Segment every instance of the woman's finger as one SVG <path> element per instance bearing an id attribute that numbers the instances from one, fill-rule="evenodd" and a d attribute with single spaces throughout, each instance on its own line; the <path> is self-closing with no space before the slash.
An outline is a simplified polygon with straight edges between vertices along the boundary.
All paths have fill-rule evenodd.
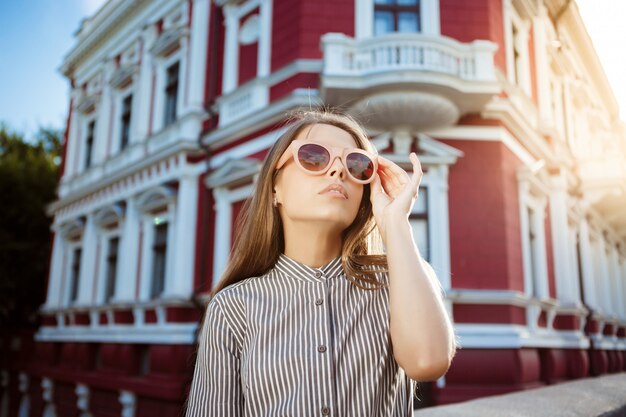
<path id="1" fill-rule="evenodd" d="M 395 163 L 383 157 L 379 157 L 379 167 L 389 178 L 393 182 L 395 187 L 399 188 L 403 187 L 405 183 L 409 181 L 409 178 L 407 173 Z"/>

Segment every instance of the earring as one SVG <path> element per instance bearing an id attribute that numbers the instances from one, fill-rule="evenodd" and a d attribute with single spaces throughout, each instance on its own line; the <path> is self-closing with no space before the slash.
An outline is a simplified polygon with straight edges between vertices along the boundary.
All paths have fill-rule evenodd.
<path id="1" fill-rule="evenodd" d="M 274 197 L 273 202 L 273 206 L 276 207 L 277 207 L 277 200 L 275 196 Z"/>

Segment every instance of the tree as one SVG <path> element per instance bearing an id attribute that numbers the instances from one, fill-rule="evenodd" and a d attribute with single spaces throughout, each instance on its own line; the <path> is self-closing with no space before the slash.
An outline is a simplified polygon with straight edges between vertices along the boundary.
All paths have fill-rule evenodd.
<path id="1" fill-rule="evenodd" d="M 62 145 L 62 131 L 57 129 L 40 127 L 33 140 L 27 141 L 22 135 L 8 130 L 5 125 L 0 125 L 0 194 L 3 202 L 0 206 L 0 328 L 17 328 L 37 325 L 37 312 L 45 297 L 51 245 L 51 219 L 46 213 L 46 206 L 55 199 L 59 172 L 59 164 Z"/>

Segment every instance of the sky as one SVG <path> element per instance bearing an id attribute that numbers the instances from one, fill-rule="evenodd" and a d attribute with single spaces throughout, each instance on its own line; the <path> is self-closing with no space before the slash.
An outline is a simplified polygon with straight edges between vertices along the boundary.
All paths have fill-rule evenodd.
<path id="1" fill-rule="evenodd" d="M 0 0 L 0 123 L 4 123 L 12 130 L 32 136 L 39 126 L 63 128 L 68 109 L 69 93 L 69 83 L 61 74 L 59 70 L 64 57 L 74 45 L 74 35 L 82 19 L 95 13 L 106 0 Z M 626 59 L 624 51 L 626 40 L 626 25 L 622 22 L 626 12 L 626 0 L 576 0 L 588 30 L 620 106 L 622 120 L 626 120 Z"/>

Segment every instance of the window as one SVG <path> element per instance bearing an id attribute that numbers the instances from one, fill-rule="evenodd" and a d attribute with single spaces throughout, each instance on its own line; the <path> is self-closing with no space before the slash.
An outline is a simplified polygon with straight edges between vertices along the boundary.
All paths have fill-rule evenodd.
<path id="1" fill-rule="evenodd" d="M 69 300 L 71 304 L 77 300 L 78 292 L 78 286 L 80 274 L 80 266 L 82 250 L 80 247 L 74 249 L 73 253 L 71 270 L 70 291 L 70 298 Z"/>
<path id="2" fill-rule="evenodd" d="M 93 120 L 88 123 L 86 141 L 85 170 L 91 166 L 92 160 L 93 147 L 95 128 L 95 120 Z"/>
<path id="3" fill-rule="evenodd" d="M 374 13 L 374 31 L 375 35 L 379 35 L 394 32 L 421 32 L 420 17 L 420 0 L 375 0 Z"/>
<path id="4" fill-rule="evenodd" d="M 428 189 L 422 185 L 419 189 L 419 195 L 409 217 L 409 221 L 413 230 L 413 235 L 421 255 L 426 261 L 430 261 L 430 245 L 429 238 L 428 215 Z"/>
<path id="5" fill-rule="evenodd" d="M 165 91 L 165 105 L 164 126 L 171 124 L 176 118 L 177 97 L 179 78 L 179 62 L 176 62 L 167 68 Z"/>
<path id="6" fill-rule="evenodd" d="M 153 256 L 152 277 L 151 298 L 153 299 L 159 297 L 164 290 L 166 266 L 168 223 L 164 222 L 159 223 L 159 219 L 158 216 L 155 220 L 155 230 L 152 248 Z"/>
<path id="7" fill-rule="evenodd" d="M 107 270 L 106 275 L 105 300 L 107 303 L 112 299 L 115 292 L 116 275 L 118 259 L 119 237 L 116 236 L 109 239 L 107 255 L 106 266 Z"/>
<path id="8" fill-rule="evenodd" d="M 131 110 L 132 104 L 132 94 L 125 97 L 122 103 L 121 123 L 120 144 L 120 151 L 124 149 L 129 143 L 130 131 Z"/>
<path id="9" fill-rule="evenodd" d="M 531 96 L 529 53 L 529 40 L 530 24 L 527 19 L 523 19 L 514 7 L 511 4 L 506 10 L 505 20 L 506 34 L 505 32 L 506 42 L 507 76 L 510 83 L 518 86 L 526 95 Z"/>

